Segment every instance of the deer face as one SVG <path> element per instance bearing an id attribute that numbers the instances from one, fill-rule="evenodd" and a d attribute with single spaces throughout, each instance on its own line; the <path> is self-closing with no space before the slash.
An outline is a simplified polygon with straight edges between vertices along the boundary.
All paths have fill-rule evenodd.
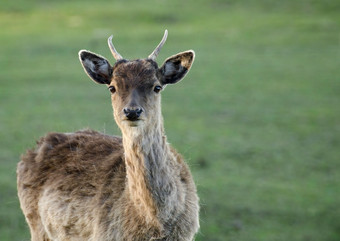
<path id="1" fill-rule="evenodd" d="M 113 68 L 113 75 L 109 87 L 111 94 L 112 105 L 114 110 L 114 116 L 116 121 L 120 127 L 127 125 L 133 127 L 146 124 L 156 123 L 156 119 L 160 113 L 160 91 L 162 90 L 163 86 L 158 76 L 158 66 L 153 60 L 136 60 L 134 61 L 119 61 Z"/>
<path id="2" fill-rule="evenodd" d="M 160 68 L 154 60 L 155 56 L 151 55 L 146 59 L 129 61 L 124 59 L 115 51 L 114 56 L 118 60 L 113 67 L 110 64 L 104 57 L 85 50 L 79 51 L 79 57 L 85 71 L 92 80 L 100 84 L 106 84 L 111 94 L 112 105 L 114 110 L 114 116 L 118 126 L 122 129 L 133 127 L 151 126 L 157 124 L 161 116 L 160 97 L 160 92 L 164 89 L 167 84 L 174 84 L 181 80 L 189 70 L 194 59 L 194 53 L 192 50 L 183 52 L 170 57 L 166 60 Z M 113 46 L 110 46 L 111 50 L 115 50 Z"/>

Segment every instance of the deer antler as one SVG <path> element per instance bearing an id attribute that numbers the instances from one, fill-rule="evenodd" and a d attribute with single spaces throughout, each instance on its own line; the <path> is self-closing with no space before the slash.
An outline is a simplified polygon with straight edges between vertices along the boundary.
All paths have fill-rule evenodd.
<path id="1" fill-rule="evenodd" d="M 116 50 L 112 42 L 113 35 L 111 35 L 108 39 L 108 44 L 112 54 L 113 54 L 113 56 L 117 61 L 123 59 L 123 58 Z"/>
<path id="2" fill-rule="evenodd" d="M 169 31 L 165 30 L 164 35 L 161 41 L 155 49 L 148 57 L 149 59 L 154 60 L 156 59 L 159 53 L 167 38 L 168 32 Z"/>

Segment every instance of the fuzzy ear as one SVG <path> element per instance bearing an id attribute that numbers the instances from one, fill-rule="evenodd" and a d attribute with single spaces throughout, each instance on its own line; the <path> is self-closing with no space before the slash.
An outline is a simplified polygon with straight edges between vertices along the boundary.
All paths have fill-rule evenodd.
<path id="1" fill-rule="evenodd" d="M 112 68 L 109 62 L 105 58 L 101 56 L 85 50 L 81 50 L 79 53 L 79 58 L 82 65 L 85 71 L 90 78 L 97 83 L 102 84 L 110 84 L 112 75 Z"/>
<path id="2" fill-rule="evenodd" d="M 190 69 L 195 57 L 195 52 L 192 50 L 187 50 L 189 51 L 182 52 L 170 57 L 167 59 L 165 61 L 160 69 L 160 72 L 162 76 L 162 84 L 166 85 L 167 84 L 174 84 L 184 78 L 184 77 Z"/>

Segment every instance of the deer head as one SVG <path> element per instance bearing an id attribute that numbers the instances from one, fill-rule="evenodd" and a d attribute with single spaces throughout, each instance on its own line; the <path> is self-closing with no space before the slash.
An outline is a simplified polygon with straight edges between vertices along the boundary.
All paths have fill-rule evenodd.
<path id="1" fill-rule="evenodd" d="M 114 112 L 114 117 L 119 127 L 123 130 L 127 128 L 136 127 L 152 126 L 158 123 L 161 118 L 160 97 L 160 92 L 169 84 L 174 84 L 182 80 L 189 70 L 194 60 L 195 54 L 192 50 L 182 52 L 167 58 L 160 68 L 155 61 L 159 52 L 166 40 L 167 36 L 167 29 L 162 40 L 153 52 L 146 59 L 128 60 L 124 59 L 116 50 L 112 42 L 112 35 L 108 40 L 109 47 L 116 61 L 115 65 L 111 66 L 108 60 L 97 54 L 84 50 L 79 51 L 79 59 L 86 73 L 94 82 L 107 85 L 111 95 L 112 104 Z"/>

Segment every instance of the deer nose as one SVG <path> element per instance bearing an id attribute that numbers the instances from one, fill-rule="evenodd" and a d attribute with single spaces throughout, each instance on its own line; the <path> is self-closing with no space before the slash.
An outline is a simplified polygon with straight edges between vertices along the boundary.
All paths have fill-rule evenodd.
<path id="1" fill-rule="evenodd" d="M 141 114 L 142 114 L 143 110 L 142 108 L 124 108 L 123 111 L 128 120 L 133 121 L 137 121 Z"/>

